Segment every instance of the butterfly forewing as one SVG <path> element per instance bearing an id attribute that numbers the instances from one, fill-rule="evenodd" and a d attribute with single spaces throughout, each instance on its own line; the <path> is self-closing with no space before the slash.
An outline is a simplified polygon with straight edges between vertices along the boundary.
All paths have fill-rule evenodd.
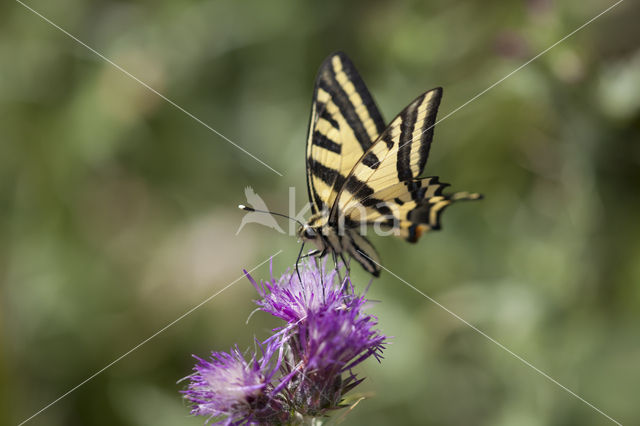
<path id="1" fill-rule="evenodd" d="M 345 181 L 335 202 L 332 209 L 332 218 L 337 219 L 340 214 L 352 209 L 360 200 L 397 183 L 415 178 L 421 173 L 424 168 L 433 134 L 433 127 L 442 92 L 439 87 L 423 94 L 417 98 L 396 117 L 378 139 L 356 164 Z M 376 204 L 371 199 L 368 206 L 361 206 L 370 209 L 375 209 Z"/>
<path id="2" fill-rule="evenodd" d="M 436 88 L 418 97 L 393 120 L 389 126 L 355 166 L 345 182 L 334 204 L 332 214 L 337 221 L 342 214 L 346 223 L 376 223 L 396 229 L 398 235 L 411 242 L 416 242 L 424 232 L 440 229 L 440 217 L 445 208 L 456 200 L 471 199 L 478 199 L 480 195 L 465 193 L 442 194 L 442 190 L 449 184 L 440 183 L 437 177 L 417 179 L 424 169 L 433 135 L 433 128 L 442 92 L 441 88 Z"/>
<path id="3" fill-rule="evenodd" d="M 307 145 L 307 183 L 313 213 L 328 209 L 333 205 L 337 192 L 343 185 L 346 177 L 365 151 L 369 149 L 385 128 L 383 119 L 364 83 L 352 63 L 344 53 L 337 52 L 325 60 L 321 66 L 316 79 Z"/>

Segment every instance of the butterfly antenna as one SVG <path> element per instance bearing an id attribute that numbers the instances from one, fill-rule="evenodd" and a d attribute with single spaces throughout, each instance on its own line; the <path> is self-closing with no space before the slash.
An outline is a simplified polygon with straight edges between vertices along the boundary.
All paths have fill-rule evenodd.
<path id="1" fill-rule="evenodd" d="M 287 215 L 280 213 L 257 209 L 241 204 L 237 206 L 239 208 L 246 211 L 252 212 L 256 212 L 268 214 L 278 216 L 297 222 L 299 225 L 304 226 L 304 224 L 298 220 Z"/>
<path id="2" fill-rule="evenodd" d="M 304 227 L 305 225 L 300 221 L 287 215 L 281 213 L 273 212 L 266 210 L 255 209 L 255 208 L 240 204 L 237 208 L 250 212 L 255 212 L 268 214 L 278 216 L 297 222 L 299 225 Z M 304 290 L 304 283 L 303 283 L 299 269 L 299 263 L 302 256 L 304 245 L 304 241 L 303 241 L 295 263 L 296 272 L 302 287 Z"/>

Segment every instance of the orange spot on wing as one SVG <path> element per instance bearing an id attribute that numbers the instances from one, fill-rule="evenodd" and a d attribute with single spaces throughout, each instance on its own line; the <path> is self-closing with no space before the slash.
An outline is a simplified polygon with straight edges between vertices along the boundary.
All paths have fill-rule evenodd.
<path id="1" fill-rule="evenodd" d="M 424 225 L 419 225 L 416 230 L 416 240 L 417 240 L 421 237 L 424 232 L 428 231 L 429 227 Z"/>

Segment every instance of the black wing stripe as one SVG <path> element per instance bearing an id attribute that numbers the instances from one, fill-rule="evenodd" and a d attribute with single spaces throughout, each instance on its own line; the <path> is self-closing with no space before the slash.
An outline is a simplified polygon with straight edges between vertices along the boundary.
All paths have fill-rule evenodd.
<path id="1" fill-rule="evenodd" d="M 318 210 L 322 210 L 326 208 L 326 204 L 324 203 L 313 185 L 308 185 L 309 198 L 311 202 L 311 206 L 312 214 L 315 214 Z"/>
<path id="2" fill-rule="evenodd" d="M 401 118 L 400 130 L 401 130 L 399 141 L 398 151 L 396 164 L 397 170 L 397 176 L 400 181 L 404 181 L 413 178 L 411 168 L 411 151 L 413 144 L 411 143 L 418 112 L 418 107 L 422 102 L 424 98 L 424 95 L 418 99 L 410 110 L 406 111 L 406 115 Z"/>
<path id="3" fill-rule="evenodd" d="M 325 104 L 319 102 L 318 104 L 318 108 L 320 108 L 322 112 L 319 116 L 318 118 L 324 119 L 325 120 L 330 123 L 331 126 L 339 130 L 340 127 L 338 122 L 332 117 L 330 113 L 327 109 Z"/>
<path id="4" fill-rule="evenodd" d="M 420 138 L 419 159 L 418 166 L 420 171 L 424 170 L 427 160 L 429 154 L 430 146 L 434 133 L 434 126 L 436 119 L 436 114 L 441 98 L 441 91 L 437 96 L 433 96 L 429 101 L 429 110 L 433 111 L 424 121 L 420 130 Z"/>
<path id="5" fill-rule="evenodd" d="M 372 188 L 362 181 L 351 175 L 346 183 L 344 189 L 348 191 L 359 199 L 365 198 L 371 196 L 374 192 Z"/>
<path id="6" fill-rule="evenodd" d="M 380 161 L 376 155 L 372 152 L 369 152 L 364 155 L 360 161 L 367 166 L 372 169 L 377 169 L 380 163 Z"/>
<path id="7" fill-rule="evenodd" d="M 389 134 L 385 132 L 386 133 L 383 133 L 381 137 L 381 141 L 384 142 L 388 150 L 391 150 L 394 146 L 394 142 Z"/>
<path id="8" fill-rule="evenodd" d="M 347 56 L 341 53 L 339 56 L 343 66 L 343 70 L 347 75 L 350 81 L 353 83 L 357 93 L 359 94 L 368 113 L 375 125 L 378 134 L 381 134 L 384 130 L 386 126 L 382 117 L 373 99 L 363 81 L 358 74 L 353 64 Z"/>
<path id="9" fill-rule="evenodd" d="M 346 182 L 346 189 L 349 191 L 353 191 L 354 198 L 358 200 L 362 200 L 362 204 L 364 207 L 373 208 L 379 213 L 384 216 L 392 215 L 391 209 L 385 205 L 384 201 L 373 197 L 374 191 L 370 186 L 352 177 Z"/>
<path id="10" fill-rule="evenodd" d="M 346 119 L 347 123 L 353 130 L 354 135 L 358 141 L 363 151 L 366 151 L 372 143 L 369 139 L 365 128 L 362 122 L 354 110 L 354 107 L 345 92 L 335 78 L 335 74 L 332 69 L 328 82 L 322 80 L 319 87 L 329 93 L 333 101 L 338 108 L 341 114 Z"/>
<path id="11" fill-rule="evenodd" d="M 318 131 L 315 131 L 313 136 L 312 143 L 314 145 L 328 150 L 335 153 L 340 154 L 341 152 L 341 145 L 330 139 Z"/>
<path id="12" fill-rule="evenodd" d="M 317 177 L 330 187 L 334 185 L 334 182 L 338 186 L 343 186 L 345 178 L 338 171 L 327 166 L 313 159 L 309 159 L 308 163 L 308 167 L 313 177 Z"/>

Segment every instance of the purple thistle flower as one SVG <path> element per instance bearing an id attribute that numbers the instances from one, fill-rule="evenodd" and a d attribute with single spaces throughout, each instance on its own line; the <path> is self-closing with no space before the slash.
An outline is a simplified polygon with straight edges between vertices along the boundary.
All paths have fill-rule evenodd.
<path id="1" fill-rule="evenodd" d="M 273 341 L 266 345 L 256 344 L 261 354 L 255 353 L 250 361 L 246 361 L 236 346 L 229 352 L 212 352 L 210 361 L 194 356 L 198 361 L 194 368 L 194 373 L 184 379 L 190 380 L 187 390 L 182 391 L 186 399 L 192 403 L 192 414 L 206 416 L 213 424 L 238 425 L 258 422 L 286 420 L 288 415 L 282 408 L 280 404 L 271 394 L 271 381 L 281 362 L 280 357 L 274 364 L 273 359 L 275 354 L 281 346 L 281 342 Z"/>
<path id="2" fill-rule="evenodd" d="M 350 370 L 373 355 L 380 362 L 387 337 L 373 328 L 378 324 L 374 316 L 365 315 L 362 311 L 366 300 L 361 297 L 355 298 L 349 309 L 322 312 L 311 315 L 299 325 L 295 333 L 291 335 L 288 345 L 294 359 L 299 361 L 294 365 L 283 363 L 282 369 L 292 377 L 288 389 L 298 411 L 306 415 L 318 416 L 331 409 L 341 408 L 340 403 L 346 393 L 361 382 Z"/>
<path id="3" fill-rule="evenodd" d="M 287 272 L 277 279 L 271 274 L 271 279 L 258 283 L 245 271 L 247 276 L 261 297 L 256 303 L 260 309 L 286 321 L 288 325 L 274 330 L 274 334 L 262 343 L 256 342 L 257 350 L 248 362 L 236 347 L 229 352 L 213 352 L 209 361 L 198 358 L 187 389 L 183 393 L 192 406 L 192 414 L 208 416 L 207 422 L 229 425 L 254 424 L 295 424 L 325 415 L 331 410 L 342 408 L 345 395 L 362 381 L 351 370 L 370 356 L 380 361 L 387 338 L 376 329 L 378 319 L 364 313 L 368 301 L 361 295 L 356 295 L 348 275 L 340 282 L 337 269 L 326 270 L 326 260 L 320 269 L 315 262 L 306 261 L 300 267 L 300 277 L 295 270 Z"/>
<path id="4" fill-rule="evenodd" d="M 300 267 L 300 278 L 296 270 L 288 271 L 277 280 L 271 275 L 271 280 L 259 283 L 246 274 L 262 298 L 256 302 L 260 309 L 288 322 L 287 326 L 277 331 L 270 339 L 282 339 L 287 356 L 281 365 L 283 376 L 276 388 L 283 391 L 289 404 L 300 414 L 318 416 L 331 409 L 341 408 L 340 403 L 346 393 L 361 382 L 350 370 L 372 355 L 380 361 L 386 338 L 376 330 L 377 319 L 363 312 L 368 301 L 362 296 L 356 295 L 348 275 L 341 284 L 338 279 L 338 272 L 332 268 L 327 273 L 326 260 L 320 269 L 315 262 L 306 261 Z"/>
<path id="5" fill-rule="evenodd" d="M 254 286 L 262 299 L 256 301 L 260 309 L 286 321 L 290 324 L 295 324 L 312 314 L 329 311 L 344 309 L 351 299 L 347 294 L 354 292 L 348 276 L 339 283 L 338 271 L 332 267 L 327 273 L 325 259 L 320 270 L 313 261 L 305 261 L 299 266 L 300 278 L 296 270 L 288 270 L 280 278 L 276 280 L 271 269 L 271 280 L 258 283 L 245 271 L 246 276 Z"/>
<path id="6" fill-rule="evenodd" d="M 364 314 L 361 310 L 366 300 L 359 297 L 348 310 L 340 310 L 312 315 L 304 322 L 300 324 L 298 332 L 300 346 L 303 350 L 307 371 L 329 372 L 338 374 L 352 368 L 370 356 L 374 356 L 380 361 L 384 342 L 386 338 L 373 328 L 378 324 L 375 317 Z"/>

